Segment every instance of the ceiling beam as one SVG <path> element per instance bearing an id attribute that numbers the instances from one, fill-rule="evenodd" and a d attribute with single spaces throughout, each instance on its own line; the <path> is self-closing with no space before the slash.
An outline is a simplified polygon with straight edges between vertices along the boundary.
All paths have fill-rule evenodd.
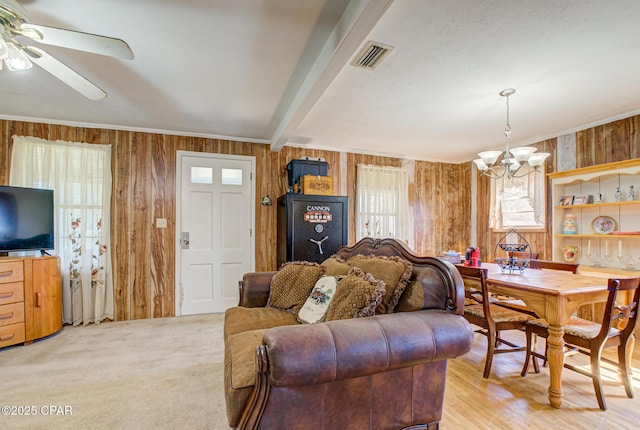
<path id="1" fill-rule="evenodd" d="M 280 151 L 322 95 L 359 48 L 394 0 L 352 0 L 331 33 L 302 84 L 293 92 L 289 87 L 286 92 L 295 94 L 287 108 L 271 139 L 271 151 Z"/>

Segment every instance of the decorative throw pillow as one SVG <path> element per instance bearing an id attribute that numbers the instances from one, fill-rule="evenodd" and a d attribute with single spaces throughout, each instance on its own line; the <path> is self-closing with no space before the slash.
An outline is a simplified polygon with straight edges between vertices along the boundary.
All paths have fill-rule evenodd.
<path id="1" fill-rule="evenodd" d="M 375 279 L 382 280 L 386 286 L 386 291 L 383 299 L 376 309 L 376 314 L 392 313 L 411 276 L 412 270 L 412 265 L 409 261 L 398 256 L 388 257 L 371 255 L 367 256 L 361 255 L 357 255 L 346 260 L 351 266 L 360 268 L 366 273 L 371 274 Z"/>
<path id="2" fill-rule="evenodd" d="M 424 290 L 422 284 L 418 281 L 411 281 L 407 286 L 401 296 L 393 312 L 405 312 L 421 310 L 423 306 L 424 298 Z"/>
<path id="3" fill-rule="evenodd" d="M 346 275 L 351 267 L 347 262 L 347 261 L 341 258 L 336 255 L 332 255 L 332 256 L 323 261 L 321 265 L 326 267 L 325 275 L 336 276 L 342 275 Z"/>
<path id="4" fill-rule="evenodd" d="M 328 276 L 324 275 L 317 281 L 305 303 L 300 310 L 297 317 L 298 321 L 305 324 L 321 322 L 325 320 L 326 314 L 332 299 L 333 298 L 342 276 Z"/>
<path id="5" fill-rule="evenodd" d="M 365 274 L 360 268 L 353 267 L 347 276 L 343 278 L 330 303 L 327 312 L 326 321 L 373 316 L 375 314 L 375 310 L 385 294 L 385 286 L 383 281 L 378 281 L 370 274 Z"/>
<path id="6" fill-rule="evenodd" d="M 272 278 L 267 306 L 284 310 L 293 313 L 297 313 L 305 302 L 316 282 L 324 273 L 325 268 L 316 263 L 301 261 L 284 263 L 278 271 Z"/>

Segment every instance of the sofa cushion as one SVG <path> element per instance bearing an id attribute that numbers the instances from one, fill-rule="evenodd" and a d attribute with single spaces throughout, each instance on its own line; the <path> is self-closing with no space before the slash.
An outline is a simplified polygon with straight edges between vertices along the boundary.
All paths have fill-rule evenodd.
<path id="1" fill-rule="evenodd" d="M 370 255 L 368 256 L 360 255 L 356 255 L 347 260 L 350 265 L 361 269 L 366 273 L 371 274 L 375 279 L 383 281 L 386 287 L 385 295 L 383 299 L 376 309 L 376 314 L 392 313 L 411 276 L 412 268 L 412 264 L 407 260 L 397 256 L 390 257 Z"/>
<path id="2" fill-rule="evenodd" d="M 279 326 L 292 325 L 299 325 L 295 314 L 275 308 L 259 307 L 254 308 L 240 307 L 233 307 L 225 310 L 224 331 L 224 339 L 227 339 L 229 336 L 251 330 L 260 329 L 265 329 Z"/>
<path id="3" fill-rule="evenodd" d="M 263 333 L 268 329 L 260 329 L 247 331 L 229 336 L 225 341 L 224 380 L 225 391 L 226 411 L 229 424 L 232 427 L 236 427 L 239 422 L 241 415 L 255 384 L 256 372 L 256 365 L 255 360 L 256 348 L 262 344 Z"/>
<path id="4" fill-rule="evenodd" d="M 305 303 L 300 310 L 296 319 L 301 323 L 315 323 L 324 321 L 331 301 L 335 294 L 342 276 L 329 276 L 323 275 L 316 283 Z"/>
<path id="5" fill-rule="evenodd" d="M 376 308 L 384 297 L 385 291 L 385 285 L 383 281 L 376 280 L 371 274 L 366 274 L 359 268 L 353 267 L 347 276 L 343 278 L 328 308 L 326 317 L 326 321 L 365 317 L 374 315 Z"/>
<path id="6" fill-rule="evenodd" d="M 256 370 L 255 358 L 256 348 L 262 344 L 262 339 L 264 332 L 269 329 L 260 329 L 256 330 L 251 330 L 228 337 L 228 342 L 230 354 L 231 388 L 236 389 L 253 386 L 255 382 Z"/>
<path id="7" fill-rule="evenodd" d="M 332 256 L 325 260 L 320 264 L 326 268 L 325 275 L 336 276 L 342 275 L 346 275 L 351 267 L 346 260 L 341 258 L 336 255 L 332 255 Z"/>
<path id="8" fill-rule="evenodd" d="M 420 310 L 422 309 L 424 301 L 424 290 L 422 284 L 418 281 L 410 281 L 401 296 L 393 312 L 408 312 Z"/>
<path id="9" fill-rule="evenodd" d="M 325 272 L 325 268 L 317 263 L 296 261 L 283 264 L 276 274 L 272 277 L 268 302 L 266 306 L 281 309 L 292 313 L 297 314 L 311 292 L 316 282 Z"/>

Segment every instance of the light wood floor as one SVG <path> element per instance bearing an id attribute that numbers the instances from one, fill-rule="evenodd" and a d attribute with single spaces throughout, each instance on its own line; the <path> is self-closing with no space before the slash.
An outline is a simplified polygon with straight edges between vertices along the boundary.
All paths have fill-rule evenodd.
<path id="1" fill-rule="evenodd" d="M 640 420 L 640 340 L 636 340 L 633 359 L 635 398 L 631 399 L 627 397 L 623 386 L 617 384 L 617 374 L 608 370 L 603 370 L 603 375 L 607 375 L 604 385 L 604 392 L 608 410 L 602 412 L 598 406 L 591 379 L 567 369 L 563 370 L 563 404 L 561 410 L 549 406 L 547 395 L 549 376 L 548 368 L 541 368 L 541 374 L 534 374 L 532 368 L 526 377 L 520 376 L 525 353 L 498 354 L 494 358 L 490 379 L 483 379 L 484 356 L 486 351 L 486 337 L 475 333 L 473 349 L 464 356 L 449 361 L 443 418 L 441 422 L 441 429 L 556 429 L 560 430 L 583 429 L 638 428 Z M 566 360 L 576 364 L 583 364 L 588 367 L 588 357 L 579 355 Z M 524 333 L 509 333 L 505 338 L 524 343 Z M 539 339 L 539 350 L 543 348 L 543 341 Z"/>

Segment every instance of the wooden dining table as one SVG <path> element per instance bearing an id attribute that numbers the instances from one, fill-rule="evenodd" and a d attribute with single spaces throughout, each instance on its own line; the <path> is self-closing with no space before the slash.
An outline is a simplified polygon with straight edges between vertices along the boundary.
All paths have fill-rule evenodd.
<path id="1" fill-rule="evenodd" d="M 501 294 L 521 299 L 540 317 L 546 319 L 549 325 L 548 350 L 548 359 L 550 378 L 548 393 L 550 404 L 557 409 L 562 405 L 562 373 L 564 365 L 563 341 L 564 333 L 564 327 L 572 314 L 583 304 L 607 301 L 607 279 L 602 277 L 589 276 L 558 270 L 542 270 L 526 268 L 521 274 L 518 270 L 514 272 L 504 271 L 495 263 L 482 263 L 482 267 L 488 269 L 487 280 L 487 285 L 491 293 Z"/>

